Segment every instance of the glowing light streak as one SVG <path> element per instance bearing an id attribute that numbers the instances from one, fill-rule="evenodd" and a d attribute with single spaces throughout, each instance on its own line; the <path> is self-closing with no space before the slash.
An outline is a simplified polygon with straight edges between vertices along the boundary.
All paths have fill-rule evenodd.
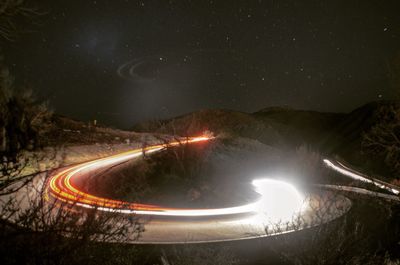
<path id="1" fill-rule="evenodd" d="M 174 146 L 211 140 L 213 137 L 202 136 L 187 139 L 183 141 L 176 141 L 165 144 L 156 145 L 145 148 L 145 150 L 137 149 L 109 157 L 81 164 L 62 171 L 52 177 L 48 183 L 48 191 L 50 195 L 59 200 L 86 208 L 95 208 L 102 211 L 117 212 L 127 214 L 192 217 L 199 216 L 218 216 L 242 214 L 265 214 L 271 220 L 277 220 L 288 219 L 301 209 L 300 205 L 303 205 L 303 198 L 294 187 L 289 184 L 275 180 L 257 180 L 253 182 L 257 192 L 261 194 L 260 199 L 255 202 L 240 206 L 223 208 L 203 209 L 167 208 L 154 205 L 127 202 L 123 201 L 99 197 L 85 192 L 76 187 L 72 183 L 72 179 L 82 175 L 77 174 L 85 170 L 89 171 L 110 166 L 131 159 L 141 156 L 143 152 L 150 153 L 158 151 L 170 146 Z M 285 209 L 280 211 L 276 209 Z"/>
<path id="2" fill-rule="evenodd" d="M 367 178 L 354 170 L 347 167 L 341 163 L 336 161 L 337 165 L 336 165 L 328 159 L 324 159 L 323 161 L 327 166 L 340 173 L 353 179 L 368 183 L 373 184 L 378 187 L 389 191 L 394 194 L 398 195 L 400 194 L 400 190 L 392 187 L 391 186 L 390 184 L 387 184 L 382 181 L 376 180 L 372 178 Z"/>

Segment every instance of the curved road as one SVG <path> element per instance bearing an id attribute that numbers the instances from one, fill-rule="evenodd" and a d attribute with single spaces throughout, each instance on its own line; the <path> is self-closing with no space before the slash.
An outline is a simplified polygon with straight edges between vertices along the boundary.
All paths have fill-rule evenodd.
<path id="1" fill-rule="evenodd" d="M 177 146 L 181 144 L 192 144 L 211 140 L 212 138 L 201 136 L 182 140 L 135 150 L 73 166 L 61 171 L 50 178 L 46 186 L 46 197 L 48 202 L 59 201 L 69 203 L 76 207 L 95 208 L 101 211 L 121 213 L 127 216 L 134 215 L 149 218 L 145 225 L 145 230 L 134 243 L 189 243 L 210 242 L 230 240 L 237 240 L 267 236 L 294 231 L 328 222 L 342 215 L 350 208 L 351 204 L 349 200 L 343 196 L 327 192 L 302 193 L 289 184 L 273 180 L 257 180 L 252 182 L 256 190 L 260 195 L 259 199 L 252 203 L 224 208 L 200 209 L 171 208 L 154 205 L 133 203 L 100 197 L 87 193 L 74 184 L 80 179 L 85 178 L 99 170 L 105 169 L 132 159 L 139 159 L 144 153 L 149 154 L 160 151 L 170 146 Z"/>
<path id="2" fill-rule="evenodd" d="M 110 199 L 90 194 L 82 190 L 76 184 L 79 180 L 83 180 L 94 173 L 133 159 L 140 159 L 143 154 L 150 154 L 164 150 L 168 147 L 178 146 L 182 144 L 193 144 L 213 140 L 209 136 L 186 138 L 176 141 L 133 150 L 119 154 L 68 167 L 58 172 L 47 179 L 42 175 L 35 178 L 32 185 L 20 189 L 16 194 L 4 196 L 0 198 L 3 202 L 11 199 L 19 203 L 21 211 L 29 207 L 31 199 L 43 196 L 48 205 L 61 205 L 62 210 L 70 210 L 76 208 L 94 208 L 101 211 L 116 213 L 120 216 L 128 218 L 135 216 L 142 217 L 146 220 L 145 229 L 138 239 L 132 239 L 131 243 L 163 244 L 174 243 L 193 243 L 238 240 L 263 237 L 296 231 L 328 222 L 345 214 L 351 207 L 350 199 L 329 190 L 338 190 L 348 192 L 353 192 L 394 201 L 400 201 L 398 196 L 400 189 L 388 183 L 367 176 L 337 161 L 325 159 L 324 162 L 326 166 L 350 178 L 373 184 L 393 194 L 381 193 L 355 187 L 331 185 L 316 185 L 317 189 L 312 191 L 300 191 L 288 183 L 270 179 L 261 179 L 253 181 L 254 188 L 260 195 L 256 201 L 246 204 L 224 208 L 204 209 L 196 209 L 174 208 L 155 205 L 134 203 Z M 42 192 L 44 186 L 44 195 Z"/>

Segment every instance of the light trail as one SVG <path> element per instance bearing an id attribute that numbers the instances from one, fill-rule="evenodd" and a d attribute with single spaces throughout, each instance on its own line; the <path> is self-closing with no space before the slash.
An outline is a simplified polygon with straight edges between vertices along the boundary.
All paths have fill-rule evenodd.
<path id="1" fill-rule="evenodd" d="M 337 161 L 333 162 L 328 159 L 324 159 L 323 161 L 325 165 L 334 170 L 340 173 L 353 179 L 372 184 L 382 189 L 384 189 L 396 195 L 400 195 L 400 188 L 380 180 L 368 177 L 361 173 L 356 171 L 356 170 L 350 168 Z"/>
<path id="2" fill-rule="evenodd" d="M 298 231 L 305 228 L 317 226 L 331 221 L 346 213 L 351 208 L 352 202 L 344 196 L 330 191 L 301 193 L 291 184 L 272 179 L 257 179 L 252 182 L 255 189 L 261 196 L 255 201 L 244 205 L 224 208 L 203 209 L 171 208 L 149 204 L 133 203 L 101 197 L 86 192 L 76 186 L 78 180 L 86 178 L 97 171 L 109 168 L 132 159 L 138 158 L 144 154 L 149 154 L 163 150 L 168 147 L 208 141 L 213 138 L 204 136 L 184 139 L 133 150 L 116 155 L 72 166 L 57 173 L 47 181 L 44 197 L 50 204 L 53 200 L 67 203 L 79 208 L 92 208 L 100 211 L 117 213 L 129 215 L 131 214 L 160 217 L 151 219 L 146 225 L 146 230 L 139 239 L 130 243 L 165 244 L 211 242 L 238 240 L 271 236 Z M 342 163 L 325 159 L 324 163 L 330 168 L 351 178 L 373 184 L 397 194 L 399 190 L 387 183 L 370 178 L 346 166 Z M 400 201 L 398 196 L 378 193 L 355 187 L 349 187 L 333 185 L 316 185 L 319 189 L 353 192 L 395 201 Z M 185 218 L 187 217 L 203 217 L 201 218 Z M 56 204 L 62 208 L 63 204 Z M 160 218 L 164 216 L 172 218 Z M 71 208 L 66 206 L 67 211 Z"/>
<path id="3" fill-rule="evenodd" d="M 143 154 L 143 150 L 139 148 L 131 151 L 105 158 L 81 164 L 67 169 L 51 177 L 48 184 L 48 194 L 58 200 L 86 208 L 93 208 L 103 211 L 131 214 L 162 216 L 199 217 L 210 216 L 218 216 L 242 214 L 255 214 L 260 212 L 266 212 L 270 219 L 279 220 L 288 219 L 301 210 L 299 205 L 303 205 L 303 197 L 299 195 L 293 186 L 279 181 L 265 180 L 254 181 L 253 184 L 258 192 L 261 194 L 260 198 L 255 202 L 239 206 L 223 208 L 203 209 L 171 208 L 148 204 L 134 203 L 100 197 L 85 192 L 73 185 L 73 178 L 82 177 L 82 171 L 91 171 L 112 166 L 113 165 L 139 157 Z M 211 140 L 211 137 L 202 136 L 200 137 L 189 138 L 183 141 L 176 141 L 166 144 L 150 146 L 145 149 L 146 154 L 156 152 L 170 146 L 177 146 L 181 144 L 188 144 L 201 142 Z M 273 210 L 272 205 L 278 205 L 283 202 L 294 207 L 285 208 L 285 212 Z M 275 195 L 282 195 L 286 196 L 286 200 L 280 196 L 273 198 L 271 196 L 266 196 L 266 190 L 270 193 L 274 190 Z"/>
<path id="4" fill-rule="evenodd" d="M 337 185 L 333 185 L 323 184 L 325 185 L 318 184 L 313 185 L 313 186 L 325 189 L 335 190 L 341 192 L 347 192 L 360 194 L 369 196 L 377 198 L 380 198 L 391 201 L 395 201 L 400 202 L 400 197 L 395 195 L 391 195 L 389 194 L 372 191 L 362 188 L 350 186 Z"/>
<path id="5" fill-rule="evenodd" d="M 149 154 L 163 150 L 167 147 L 208 141 L 214 138 L 205 136 L 184 139 L 133 150 L 104 158 L 71 166 L 56 173 L 47 180 L 46 175 L 38 175 L 33 182 L 33 189 L 29 186 L 22 188 L 15 194 L 11 194 L 0 198 L 5 200 L 14 199 L 21 205 L 20 212 L 24 213 L 31 205 L 31 198 L 43 198 L 48 206 L 57 206 L 60 211 L 73 211 L 86 208 L 92 208 L 99 211 L 124 214 L 129 219 L 131 214 L 145 215 L 145 232 L 141 233 L 139 238 L 132 239 L 128 243 L 141 244 L 168 244 L 217 242 L 258 238 L 293 232 L 327 223 L 343 215 L 350 209 L 352 204 L 350 200 L 344 196 L 330 191 L 299 192 L 293 185 L 273 179 L 257 179 L 251 182 L 260 196 L 256 201 L 243 205 L 225 208 L 201 209 L 167 208 L 157 205 L 134 203 L 101 197 L 81 190 L 77 183 L 91 175 L 132 159 L 138 159 L 144 154 Z M 59 211 L 48 211 L 49 216 L 58 215 Z M 42 193 L 42 185 L 44 185 L 44 193 Z M 132 230 L 126 233 L 136 233 Z M 109 242 L 119 242 L 112 240 Z"/>

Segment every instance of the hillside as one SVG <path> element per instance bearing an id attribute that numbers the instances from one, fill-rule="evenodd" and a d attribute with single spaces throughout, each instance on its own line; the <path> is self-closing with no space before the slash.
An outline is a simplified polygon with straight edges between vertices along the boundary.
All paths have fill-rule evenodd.
<path id="1" fill-rule="evenodd" d="M 138 132 L 158 132 L 182 135 L 189 135 L 198 134 L 208 129 L 216 134 L 226 134 L 231 136 L 247 138 L 259 141 L 270 146 L 287 149 L 296 148 L 303 144 L 308 145 L 322 153 L 328 156 L 338 156 L 356 165 L 362 165 L 373 171 L 384 174 L 391 174 L 385 170 L 383 159 L 374 159 L 364 154 L 361 145 L 363 133 L 367 132 L 380 121 L 378 116 L 381 109 L 393 105 L 399 106 L 397 101 L 379 101 L 366 104 L 349 113 L 328 113 L 313 111 L 300 110 L 278 107 L 269 107 L 253 113 L 248 113 L 226 110 L 204 110 L 187 114 L 171 119 L 137 124 L 132 129 Z"/>
<path id="2" fill-rule="evenodd" d="M 266 108 L 251 114 L 253 116 L 267 124 L 271 124 L 285 140 L 289 146 L 297 146 L 305 143 L 314 146 L 318 148 L 321 143 L 330 133 L 333 127 L 344 118 L 346 114 L 340 113 L 326 113 L 313 111 L 297 110 L 286 108 L 278 108 L 274 107 L 272 108 Z"/>
<path id="3" fill-rule="evenodd" d="M 279 133 L 274 127 L 253 115 L 247 113 L 235 111 L 218 109 L 216 110 L 203 110 L 174 118 L 169 120 L 157 121 L 137 124 L 132 129 L 137 132 L 153 132 L 181 135 L 183 136 L 200 134 L 207 130 L 211 131 L 215 134 L 225 134 L 255 139 L 270 145 L 283 144 L 284 140 Z"/>
<path id="4" fill-rule="evenodd" d="M 92 124 L 79 121 L 60 115 L 53 115 L 49 123 L 49 127 L 43 135 L 40 135 L 44 144 L 49 146 L 60 145 L 76 145 L 82 144 L 86 145 L 99 143 L 118 144 L 124 142 L 132 142 L 139 139 L 142 135 L 134 132 L 121 130 L 100 125 L 95 126 Z"/>
<path id="5" fill-rule="evenodd" d="M 362 147 L 362 140 L 363 134 L 369 132 L 373 126 L 380 122 L 380 113 L 391 106 L 394 106 L 397 110 L 400 106 L 398 101 L 379 101 L 369 103 L 358 108 L 347 114 L 333 129 L 327 138 L 322 142 L 321 149 L 328 154 L 336 154 L 350 162 L 354 165 L 363 168 L 367 168 L 374 172 L 384 175 L 391 175 L 391 173 L 384 164 L 384 157 L 375 156 L 371 157 L 370 155 L 365 153 Z"/>
<path id="6" fill-rule="evenodd" d="M 204 110 L 191 113 L 167 120 L 149 122 L 137 124 L 131 129 L 137 132 L 158 132 L 182 135 L 188 135 L 199 134 L 206 130 L 209 130 L 216 134 L 225 134 L 253 139 L 269 145 L 291 148 L 298 146 L 304 143 L 317 146 L 320 144 L 321 140 L 326 138 L 332 130 L 335 125 L 343 120 L 346 114 L 328 113 L 322 113 L 313 111 L 293 110 L 295 109 L 273 107 L 263 109 L 254 113 L 248 113 L 226 110 Z"/>

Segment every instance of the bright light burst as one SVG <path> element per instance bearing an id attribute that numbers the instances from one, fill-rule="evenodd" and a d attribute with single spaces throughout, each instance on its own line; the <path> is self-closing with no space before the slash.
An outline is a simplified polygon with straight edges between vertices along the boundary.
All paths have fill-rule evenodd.
<path id="1" fill-rule="evenodd" d="M 305 205 L 304 197 L 293 185 L 283 181 L 271 179 L 255 179 L 252 183 L 255 187 L 256 192 L 261 195 L 261 199 L 256 203 L 258 212 L 265 216 L 269 222 L 284 222 L 292 220 L 298 213 L 300 213 Z"/>

